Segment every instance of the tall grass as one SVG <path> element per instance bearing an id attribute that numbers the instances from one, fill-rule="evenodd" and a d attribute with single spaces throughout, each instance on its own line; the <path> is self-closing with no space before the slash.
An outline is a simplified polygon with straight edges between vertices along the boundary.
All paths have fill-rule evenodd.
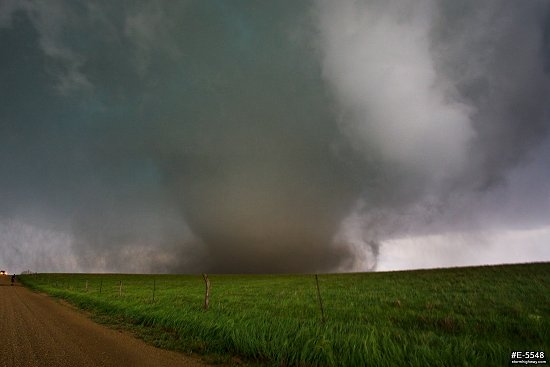
<path id="1" fill-rule="evenodd" d="M 550 351 L 550 263 L 534 264 L 445 269 L 399 272 L 319 275 L 319 283 L 326 321 L 322 323 L 314 276 L 310 275 L 210 275 L 212 286 L 209 310 L 203 310 L 204 283 L 200 275 L 40 274 L 21 277 L 21 281 L 30 287 L 67 300 L 80 307 L 115 322 L 131 324 L 154 343 L 183 351 L 238 356 L 246 360 L 272 365 L 383 366 L 405 365 L 416 366 L 439 365 L 444 366 L 503 365 L 508 363 L 511 350 Z M 122 295 L 119 287 L 122 280 Z"/>

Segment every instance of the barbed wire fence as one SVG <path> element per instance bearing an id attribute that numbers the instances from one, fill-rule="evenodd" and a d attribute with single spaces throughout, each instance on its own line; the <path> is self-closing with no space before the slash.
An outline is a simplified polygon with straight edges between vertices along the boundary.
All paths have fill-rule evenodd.
<path id="1" fill-rule="evenodd" d="M 168 279 L 163 275 L 150 275 L 145 278 L 141 275 L 115 274 L 42 274 L 32 273 L 24 276 L 29 277 L 29 285 L 47 292 L 48 288 L 59 295 L 64 292 L 81 294 L 91 297 L 98 297 L 102 299 L 149 300 L 149 303 L 156 304 L 175 301 L 178 295 L 192 294 L 188 301 L 195 299 L 204 311 L 208 311 L 211 307 L 211 297 L 217 294 L 211 290 L 217 285 L 221 287 L 220 294 L 224 295 L 223 286 L 230 284 L 227 280 L 214 279 L 205 273 L 200 275 L 185 275 L 179 280 L 177 275 L 172 279 Z M 308 288 L 314 296 L 310 300 L 317 305 L 320 324 L 325 324 L 327 320 L 320 281 L 321 276 L 317 274 L 301 275 L 304 281 L 293 289 L 288 289 L 287 295 L 298 294 L 298 286 L 301 292 Z M 252 297 L 258 291 L 249 286 L 243 286 L 243 291 L 249 291 Z M 199 290 L 201 282 L 203 289 L 201 297 Z M 223 301 L 222 297 L 217 297 L 218 303 Z"/>

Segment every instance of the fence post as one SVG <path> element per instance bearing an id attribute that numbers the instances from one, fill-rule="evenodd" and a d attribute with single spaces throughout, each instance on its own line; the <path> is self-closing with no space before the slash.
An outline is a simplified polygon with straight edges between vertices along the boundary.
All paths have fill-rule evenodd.
<path id="1" fill-rule="evenodd" d="M 103 293 L 102 292 L 102 280 L 101 278 L 100 283 L 99 294 Z"/>
<path id="2" fill-rule="evenodd" d="M 321 315 L 322 318 L 321 318 L 323 325 L 325 322 L 325 318 L 324 313 L 322 300 L 319 287 L 318 276 L 319 275 L 315 274 L 315 278 L 317 291 L 318 299 L 320 307 Z"/>
<path id="3" fill-rule="evenodd" d="M 205 282 L 205 292 L 204 309 L 207 310 L 208 310 L 209 306 L 209 302 L 210 288 L 211 287 L 210 282 L 206 273 L 203 273 L 203 278 Z"/>
<path id="4" fill-rule="evenodd" d="M 86 280 L 85 291 L 88 292 L 88 280 Z"/>
<path id="5" fill-rule="evenodd" d="M 119 283 L 119 296 L 123 295 L 122 294 L 122 280 L 120 280 Z"/>
<path id="6" fill-rule="evenodd" d="M 153 295 L 152 299 L 154 303 L 155 298 L 156 284 L 156 279 L 153 279 Z"/>

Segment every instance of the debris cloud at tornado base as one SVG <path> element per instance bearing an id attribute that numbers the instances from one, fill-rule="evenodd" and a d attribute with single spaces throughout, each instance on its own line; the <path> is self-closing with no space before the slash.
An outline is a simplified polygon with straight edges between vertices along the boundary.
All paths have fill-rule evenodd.
<path id="1" fill-rule="evenodd" d="M 550 170 L 539 153 L 547 151 L 549 122 L 550 8 L 546 1 L 514 2 L 501 0 L 484 2 L 420 1 L 410 4 L 394 1 L 323 1 L 262 4 L 199 2 L 174 3 L 126 1 L 115 4 L 56 1 L 50 3 L 6 1 L 0 5 L 0 33 L 6 56 L 1 62 L 2 83 L 0 180 L 2 240 L 8 246 L 29 249 L 29 238 L 48 232 L 49 246 L 66 249 L 70 242 L 70 258 L 49 266 L 59 270 L 161 272 L 293 272 L 375 270 L 381 245 L 385 240 L 429 234 L 464 233 L 487 224 L 505 227 L 521 222 L 523 226 L 547 224 L 540 215 L 550 204 L 542 199 L 530 213 L 512 213 L 503 218 L 493 214 L 507 212 L 497 198 L 528 190 L 528 179 L 506 191 L 510 175 L 530 158 L 539 169 L 530 172 L 540 180 L 550 179 Z M 25 251 L 9 251 L 20 263 L 30 260 Z M 536 191 L 548 197 L 550 190 L 541 184 Z M 29 261 L 29 269 L 46 263 Z"/>

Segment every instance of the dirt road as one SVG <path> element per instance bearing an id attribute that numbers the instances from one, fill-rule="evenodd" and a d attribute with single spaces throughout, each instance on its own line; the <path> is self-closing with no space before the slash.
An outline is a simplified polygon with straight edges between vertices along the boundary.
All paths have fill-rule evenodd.
<path id="1" fill-rule="evenodd" d="M 10 277 L 0 275 L 0 367 L 37 366 L 51 367 L 56 366 L 174 366 L 205 366 L 201 361 L 173 352 L 158 349 L 130 336 L 94 323 L 82 314 L 43 295 L 34 293 L 21 286 L 10 286 Z"/>

